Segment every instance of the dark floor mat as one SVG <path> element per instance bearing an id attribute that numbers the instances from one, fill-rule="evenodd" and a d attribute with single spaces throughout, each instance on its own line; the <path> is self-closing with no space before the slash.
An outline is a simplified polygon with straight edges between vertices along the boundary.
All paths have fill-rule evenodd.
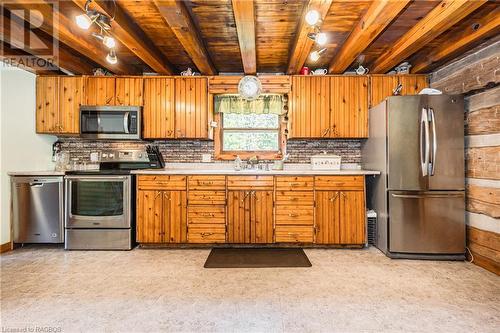
<path id="1" fill-rule="evenodd" d="M 302 249 L 298 248 L 214 248 L 211 251 L 204 265 L 205 268 L 253 268 L 276 267 L 312 267 L 311 263 Z"/>

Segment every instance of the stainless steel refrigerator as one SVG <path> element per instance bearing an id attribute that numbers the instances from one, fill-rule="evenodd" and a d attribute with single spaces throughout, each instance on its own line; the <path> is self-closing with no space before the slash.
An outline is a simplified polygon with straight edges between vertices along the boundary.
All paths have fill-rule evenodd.
<path id="1" fill-rule="evenodd" d="M 367 199 L 368 207 L 377 211 L 376 246 L 391 258 L 450 259 L 464 260 L 465 250 L 464 137 L 464 104 L 462 96 L 433 95 L 391 96 L 369 111 L 369 138 L 362 145 L 363 168 L 381 170 L 381 176 L 368 179 L 368 190 Z"/>

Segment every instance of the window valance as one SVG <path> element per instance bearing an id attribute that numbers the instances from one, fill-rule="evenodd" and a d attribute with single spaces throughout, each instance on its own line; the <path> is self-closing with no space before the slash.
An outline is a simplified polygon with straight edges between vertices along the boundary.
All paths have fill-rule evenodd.
<path id="1" fill-rule="evenodd" d="M 276 114 L 280 115 L 285 113 L 283 102 L 283 96 L 276 94 L 266 94 L 261 96 L 255 100 L 249 101 L 242 98 L 238 95 L 219 95 L 215 96 L 215 113 L 225 113 L 248 114 L 254 113 L 255 114 Z"/>

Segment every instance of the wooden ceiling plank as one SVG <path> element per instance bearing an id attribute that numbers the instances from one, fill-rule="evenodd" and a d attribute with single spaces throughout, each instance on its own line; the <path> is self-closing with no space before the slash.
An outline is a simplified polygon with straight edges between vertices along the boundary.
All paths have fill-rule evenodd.
<path id="1" fill-rule="evenodd" d="M 255 14 L 254 0 L 232 0 L 232 6 L 235 20 L 239 43 L 242 61 L 245 74 L 256 74 L 257 67 L 256 62 Z"/>
<path id="2" fill-rule="evenodd" d="M 110 34 L 119 41 L 153 70 L 160 74 L 174 75 L 175 71 L 173 67 L 162 53 L 146 35 L 131 17 L 130 18 L 120 6 L 109 1 L 93 1 L 89 7 L 103 13 L 110 17 L 114 17 L 111 26 Z M 74 3 L 83 10 L 85 7 L 86 0 L 73 0 Z"/>
<path id="3" fill-rule="evenodd" d="M 381 0 L 379 1 L 374 1 L 370 6 L 367 11 L 355 27 L 342 47 L 332 60 L 329 66 L 329 72 L 339 74 L 343 73 L 356 59 L 386 28 L 406 7 L 412 0 Z"/>
<path id="4" fill-rule="evenodd" d="M 324 20 L 329 10 L 333 0 L 309 0 L 304 8 L 302 16 L 297 29 L 295 41 L 291 50 L 288 65 L 287 74 L 294 74 L 298 73 L 304 64 L 311 51 L 314 42 L 308 37 L 308 33 L 312 32 L 313 28 L 309 26 L 305 20 L 305 16 L 309 10 L 314 9 L 319 12 L 322 20 Z"/>
<path id="5" fill-rule="evenodd" d="M 18 8 L 22 8 L 28 10 L 35 8 L 40 11 L 44 18 L 44 21 L 40 29 L 50 35 L 56 32 L 59 41 L 98 64 L 104 68 L 116 74 L 141 74 L 135 66 L 131 66 L 119 61 L 115 64 L 109 64 L 106 60 L 107 51 L 96 43 L 88 41 L 88 37 L 85 32 L 78 28 L 74 22 L 74 18 L 67 17 L 59 11 L 52 13 L 52 7 L 47 3 L 41 2 L 31 3 L 27 4 L 25 0 L 10 0 L 8 5 L 14 5 Z"/>
<path id="6" fill-rule="evenodd" d="M 499 6 L 487 15 L 479 19 L 476 23 L 479 24 L 479 28 L 473 31 L 467 30 L 462 31 L 461 33 L 448 40 L 430 53 L 418 58 L 417 62 L 413 63 L 412 71 L 416 73 L 423 73 L 435 64 L 447 58 L 450 58 L 466 48 L 467 46 L 476 42 L 489 35 L 490 35 L 500 32 L 500 8 Z"/>
<path id="7" fill-rule="evenodd" d="M 216 75 L 217 72 L 211 61 L 210 57 L 191 17 L 183 1 L 181 0 L 153 0 L 160 13 L 175 35 L 189 56 L 202 74 L 211 75 Z"/>
<path id="8" fill-rule="evenodd" d="M 6 16 L 2 16 L 3 23 L 0 27 L 0 39 L 4 42 L 12 46 L 15 46 L 22 49 L 27 54 L 29 54 L 38 58 L 36 50 L 30 49 L 25 43 L 25 29 L 23 25 L 13 20 Z M 58 50 L 58 54 L 54 56 L 54 64 L 58 66 L 63 71 L 71 72 L 73 74 L 92 74 L 93 66 L 79 57 L 76 56 L 60 46 Z M 39 33 L 31 31 L 38 38 L 38 42 L 44 45 L 50 45 L 53 41 Z"/>
<path id="9" fill-rule="evenodd" d="M 383 53 L 375 63 L 371 71 L 373 73 L 385 73 L 425 46 L 429 42 L 435 38 L 487 2 L 487 0 L 477 0 L 473 1 L 467 0 L 444 0 L 406 33 L 392 46 L 385 52 Z"/>

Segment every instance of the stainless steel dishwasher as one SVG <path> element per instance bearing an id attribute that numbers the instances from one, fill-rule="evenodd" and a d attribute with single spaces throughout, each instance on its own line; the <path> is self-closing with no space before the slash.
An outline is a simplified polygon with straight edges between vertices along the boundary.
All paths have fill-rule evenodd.
<path id="1" fill-rule="evenodd" d="M 12 198 L 12 207 L 13 239 L 14 243 L 64 243 L 63 212 L 63 176 L 23 177 L 16 176 L 11 178 Z"/>

